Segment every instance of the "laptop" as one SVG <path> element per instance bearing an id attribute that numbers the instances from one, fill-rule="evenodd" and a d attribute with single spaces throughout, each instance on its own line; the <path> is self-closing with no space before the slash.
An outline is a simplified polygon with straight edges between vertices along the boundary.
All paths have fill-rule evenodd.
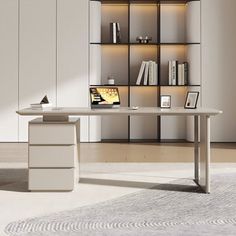
<path id="1" fill-rule="evenodd" d="M 119 92 L 117 87 L 93 87 L 91 88 L 90 89 L 91 107 L 92 108 L 119 108 L 120 106 L 120 99 Z"/>

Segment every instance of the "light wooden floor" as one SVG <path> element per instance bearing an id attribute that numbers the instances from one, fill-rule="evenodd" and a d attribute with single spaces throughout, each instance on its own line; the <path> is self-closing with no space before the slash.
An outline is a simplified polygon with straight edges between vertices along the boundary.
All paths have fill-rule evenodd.
<path id="1" fill-rule="evenodd" d="M 151 162 L 192 162 L 193 158 L 193 145 L 190 143 L 163 143 L 161 144 L 151 143 L 92 143 L 80 143 L 81 155 L 81 162 Z M 28 152 L 27 143 L 0 143 L 0 162 L 27 162 L 27 156 Z M 236 143 L 216 143 L 212 145 L 211 154 L 212 162 L 236 162 Z"/>
<path id="2" fill-rule="evenodd" d="M 4 229 L 8 223 L 31 217 L 41 216 L 66 210 L 71 210 L 76 208 L 106 201 L 140 191 L 146 188 L 152 187 L 159 183 L 165 184 L 177 179 L 193 179 L 193 165 L 192 161 L 193 155 L 192 144 L 140 144 L 84 143 L 81 144 L 81 152 L 80 181 L 73 192 L 43 192 L 35 193 L 27 191 L 27 180 L 28 176 L 27 167 L 27 143 L 0 143 L 0 207 L 1 211 L 0 218 L 0 235 L 4 236 Z M 214 162 L 226 162 L 224 163 L 212 163 L 211 168 L 211 174 L 236 173 L 236 144 L 214 144 L 212 150 L 212 158 Z"/>

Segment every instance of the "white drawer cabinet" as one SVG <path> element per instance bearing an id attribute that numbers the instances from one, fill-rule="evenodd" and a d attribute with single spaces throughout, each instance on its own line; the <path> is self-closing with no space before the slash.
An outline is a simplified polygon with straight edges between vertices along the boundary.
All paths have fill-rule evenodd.
<path id="1" fill-rule="evenodd" d="M 75 162 L 78 157 L 77 146 L 75 145 L 70 145 L 66 146 L 29 146 L 29 167 L 31 168 L 52 167 L 59 167 L 57 168 L 65 167 L 70 168 L 75 167 Z"/>
<path id="2" fill-rule="evenodd" d="M 79 119 L 70 119 L 67 121 L 43 121 L 41 117 L 29 122 L 29 177 L 29 191 L 67 191 L 72 190 L 79 179 L 79 139 L 80 135 L 79 128 Z"/>
<path id="3" fill-rule="evenodd" d="M 50 124 L 46 123 L 42 125 L 43 124 L 35 123 L 30 123 L 29 130 L 29 143 L 32 144 L 47 144 L 51 145 L 56 144 L 62 144 L 64 145 L 75 144 L 77 143 L 76 138 L 76 132 L 75 125 L 71 124 Z"/>
<path id="4" fill-rule="evenodd" d="M 29 181 L 28 186 L 29 190 L 34 191 L 69 191 L 73 190 L 75 182 L 75 178 L 74 175 L 75 169 L 73 168 L 69 168 L 71 169 L 29 169 Z"/>

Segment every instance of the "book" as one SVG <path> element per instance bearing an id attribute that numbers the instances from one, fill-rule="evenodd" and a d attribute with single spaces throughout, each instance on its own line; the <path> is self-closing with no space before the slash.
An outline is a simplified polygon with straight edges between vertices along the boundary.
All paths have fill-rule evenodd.
<path id="1" fill-rule="evenodd" d="M 43 103 L 45 104 L 41 103 L 33 103 L 35 104 L 30 104 L 31 108 L 35 109 L 33 108 L 37 109 L 48 108 L 52 107 L 52 104 L 50 103 Z"/>
<path id="2" fill-rule="evenodd" d="M 171 85 L 177 85 L 177 81 L 178 69 L 177 71 L 178 66 L 178 62 L 176 61 L 172 61 L 172 64 L 171 69 L 172 73 L 170 74 L 172 74 L 172 78 Z"/>
<path id="3" fill-rule="evenodd" d="M 143 84 L 146 85 L 148 84 L 148 73 L 150 78 L 151 75 L 150 74 L 149 68 L 150 62 L 145 62 L 145 69 L 144 76 L 144 80 Z"/>
<path id="4" fill-rule="evenodd" d="M 187 62 L 179 63 L 178 61 L 172 60 L 174 61 L 168 61 L 169 73 L 168 84 L 171 85 L 187 85 L 188 83 L 188 64 Z"/>
<path id="5" fill-rule="evenodd" d="M 115 23 L 110 23 L 110 38 L 112 43 L 117 43 L 117 24 Z"/>
<path id="6" fill-rule="evenodd" d="M 152 61 L 149 61 L 148 64 L 149 78 L 148 77 L 149 83 L 150 86 L 153 82 L 153 74 Z"/>
<path id="7" fill-rule="evenodd" d="M 137 78 L 136 85 L 140 85 L 142 80 L 142 77 L 144 77 L 143 86 L 144 85 L 157 85 L 158 83 L 158 66 L 156 62 L 154 61 L 143 61 L 140 67 L 139 73 Z M 144 73 L 144 76 L 143 75 Z"/>
<path id="8" fill-rule="evenodd" d="M 182 78 L 182 69 L 181 71 L 182 64 L 179 63 L 178 66 L 178 85 L 181 85 L 182 80 L 181 82 Z"/>
<path id="9" fill-rule="evenodd" d="M 184 63 L 184 70 L 183 68 L 184 72 L 184 85 L 188 85 L 188 79 L 189 81 L 188 76 L 189 67 L 188 69 L 189 65 L 188 67 L 188 62 L 184 62 L 183 65 Z"/>
<path id="10" fill-rule="evenodd" d="M 169 72 L 168 70 L 169 74 L 168 73 L 169 76 L 168 85 L 172 85 L 172 61 L 168 61 Z"/>
<path id="11" fill-rule="evenodd" d="M 157 64 L 153 61 L 150 61 L 149 64 L 149 70 L 150 74 L 149 81 L 149 85 L 155 85 L 155 73 L 156 75 L 155 70 L 155 64 Z"/>
<path id="12" fill-rule="evenodd" d="M 121 38 L 120 25 L 119 23 L 116 23 L 116 37 L 117 41 L 116 39 L 117 43 L 121 43 Z"/>
<path id="13" fill-rule="evenodd" d="M 184 85 L 184 64 L 183 63 L 179 63 L 178 66 L 178 85 Z"/>
<path id="14" fill-rule="evenodd" d="M 149 85 L 157 85 L 158 83 L 158 66 L 156 62 L 152 61 L 151 64 L 151 73 L 152 73 L 150 78 L 149 81 Z"/>
<path id="15" fill-rule="evenodd" d="M 154 65 L 154 81 L 153 85 L 158 85 L 158 65 L 156 62 Z"/>
<path id="16" fill-rule="evenodd" d="M 147 62 L 143 61 L 140 67 L 139 73 L 137 78 L 136 85 L 140 85 L 141 83 L 142 78 L 146 64 L 146 63 Z"/>

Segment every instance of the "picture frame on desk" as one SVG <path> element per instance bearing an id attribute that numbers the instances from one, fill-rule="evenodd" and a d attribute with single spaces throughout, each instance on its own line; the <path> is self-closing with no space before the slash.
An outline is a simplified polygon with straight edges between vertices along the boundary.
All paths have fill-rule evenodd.
<path id="1" fill-rule="evenodd" d="M 197 104 L 199 96 L 199 92 L 195 91 L 192 91 L 188 92 L 186 97 L 185 104 L 184 108 L 187 109 L 195 109 L 197 108 Z"/>
<path id="2" fill-rule="evenodd" d="M 171 96 L 169 95 L 161 95 L 160 102 L 160 107 L 163 108 L 171 108 Z"/>

